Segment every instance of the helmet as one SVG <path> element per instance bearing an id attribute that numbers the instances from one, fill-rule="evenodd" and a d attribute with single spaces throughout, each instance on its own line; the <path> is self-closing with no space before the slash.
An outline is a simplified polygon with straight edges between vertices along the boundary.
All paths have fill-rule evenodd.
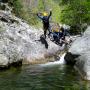
<path id="1" fill-rule="evenodd" d="M 48 16 L 48 13 L 47 12 L 43 12 L 43 16 Z"/>

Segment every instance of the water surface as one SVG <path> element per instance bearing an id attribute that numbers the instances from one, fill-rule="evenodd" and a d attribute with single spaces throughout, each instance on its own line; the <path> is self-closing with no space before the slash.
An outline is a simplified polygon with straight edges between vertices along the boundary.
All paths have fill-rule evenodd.
<path id="1" fill-rule="evenodd" d="M 27 66 L 23 66 L 18 68 L 12 68 L 9 70 L 4 71 L 0 71 L 0 90 L 90 90 L 89 82 L 85 81 L 83 81 L 77 71 L 76 71 L 71 67 L 64 65 L 54 65 L 48 66 L 44 67 L 46 66 L 34 65 L 25 65 Z"/>

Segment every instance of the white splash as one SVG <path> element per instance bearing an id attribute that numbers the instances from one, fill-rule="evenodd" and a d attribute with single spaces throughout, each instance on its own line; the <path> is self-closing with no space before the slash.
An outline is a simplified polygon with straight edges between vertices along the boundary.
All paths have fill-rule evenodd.
<path id="1" fill-rule="evenodd" d="M 51 62 L 44 64 L 40 64 L 40 66 L 45 66 L 56 65 L 61 64 L 65 64 L 65 62 L 64 57 L 66 53 L 64 53 L 60 58 L 60 60 L 59 61 Z"/>

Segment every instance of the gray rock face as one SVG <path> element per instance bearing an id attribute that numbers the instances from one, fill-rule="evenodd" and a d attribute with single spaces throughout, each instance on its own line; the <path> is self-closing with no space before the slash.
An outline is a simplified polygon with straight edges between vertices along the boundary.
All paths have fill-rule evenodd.
<path id="1" fill-rule="evenodd" d="M 90 80 L 90 26 L 89 26 L 82 37 L 77 38 L 72 45 L 69 50 L 70 53 L 71 51 L 71 54 L 76 55 L 76 54 L 80 56 L 78 58 L 74 58 L 71 60 L 76 60 L 76 64 L 75 65 L 83 77 L 85 79 Z"/>
<path id="2" fill-rule="evenodd" d="M 3 65 L 8 65 L 8 59 L 5 55 L 1 54 L 0 55 L 0 65 L 5 66 Z"/>
<path id="3" fill-rule="evenodd" d="M 2 20 L 0 20 L 0 66 L 10 64 L 16 62 L 18 62 L 20 60 L 24 60 L 24 63 L 29 63 L 34 61 L 35 60 L 44 59 L 46 57 L 54 54 L 58 51 L 63 49 L 65 47 L 59 48 L 61 47 L 57 45 L 49 40 L 49 38 L 46 39 L 48 44 L 48 49 L 46 49 L 44 44 L 43 44 L 39 41 L 38 40 L 40 39 L 40 35 L 44 34 L 42 29 L 35 29 L 35 28 L 30 26 L 24 21 L 10 14 L 11 15 L 7 15 L 8 18 L 9 16 L 9 20 L 13 20 L 15 22 L 6 22 Z M 0 14 L 4 14 L 8 12 L 6 12 L 2 13 L 2 12 L 1 10 Z M 4 18 L 3 16 L 5 15 L 2 15 L 3 19 Z"/>

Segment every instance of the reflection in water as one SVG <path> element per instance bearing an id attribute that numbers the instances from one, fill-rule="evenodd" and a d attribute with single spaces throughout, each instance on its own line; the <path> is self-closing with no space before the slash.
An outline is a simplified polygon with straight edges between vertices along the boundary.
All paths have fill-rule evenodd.
<path id="1" fill-rule="evenodd" d="M 9 70 L 0 72 L 0 90 L 89 90 L 90 88 L 90 83 L 85 81 L 82 81 L 82 80 L 78 73 L 71 67 L 64 65 L 56 65 L 44 67 L 42 67 L 38 65 L 35 65 L 31 66 L 23 66 L 20 68 L 13 68 Z"/>

